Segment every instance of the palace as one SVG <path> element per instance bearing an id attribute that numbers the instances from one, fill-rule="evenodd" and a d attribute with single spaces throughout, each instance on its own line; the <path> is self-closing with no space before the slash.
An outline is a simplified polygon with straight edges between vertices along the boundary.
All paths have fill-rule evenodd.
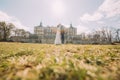
<path id="1" fill-rule="evenodd" d="M 58 26 L 59 27 L 61 28 L 61 38 L 62 44 L 70 43 L 77 44 L 109 44 L 111 43 L 109 39 L 110 38 L 105 38 L 100 35 L 101 34 L 95 33 L 87 35 L 84 34 L 86 33 L 82 33 L 78 35 L 77 32 L 77 28 L 73 27 L 71 23 L 69 27 L 63 26 L 65 25 L 60 24 L 56 26 L 43 26 L 41 21 L 40 24 L 40 25 L 34 27 L 34 33 L 29 33 L 31 32 L 26 31 L 23 29 L 17 29 L 15 32 L 14 30 L 15 34 L 9 38 L 11 39 L 9 40 L 16 42 L 34 43 L 52 44 L 54 44 L 56 36 Z"/>
<path id="2" fill-rule="evenodd" d="M 57 26 L 61 26 L 62 29 L 61 32 L 62 33 L 64 34 L 64 43 L 66 43 L 70 42 L 71 38 L 77 35 L 77 28 L 73 27 L 71 23 L 70 26 L 68 28 L 63 25 L 60 24 L 56 26 L 44 26 L 43 27 L 42 22 L 40 22 L 40 25 L 34 27 L 34 34 L 39 38 L 35 41 L 41 43 L 54 43 L 54 42 L 56 35 L 57 30 Z"/>

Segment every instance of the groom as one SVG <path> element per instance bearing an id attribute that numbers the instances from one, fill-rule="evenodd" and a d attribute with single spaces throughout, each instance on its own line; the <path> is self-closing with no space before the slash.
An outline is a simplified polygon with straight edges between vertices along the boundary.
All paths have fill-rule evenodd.
<path id="1" fill-rule="evenodd" d="M 61 41 L 63 45 L 64 43 L 64 33 L 65 35 L 64 29 L 65 28 L 61 27 Z"/>

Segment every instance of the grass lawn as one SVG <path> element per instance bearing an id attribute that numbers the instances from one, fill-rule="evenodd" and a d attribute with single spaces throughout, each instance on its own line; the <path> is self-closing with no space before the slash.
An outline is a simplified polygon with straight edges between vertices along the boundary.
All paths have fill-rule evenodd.
<path id="1" fill-rule="evenodd" d="M 63 45 L 43 44 L 22 43 L 11 43 L 1 42 L 0 45 L 0 80 L 120 80 L 120 45 L 77 45 L 69 44 Z"/>

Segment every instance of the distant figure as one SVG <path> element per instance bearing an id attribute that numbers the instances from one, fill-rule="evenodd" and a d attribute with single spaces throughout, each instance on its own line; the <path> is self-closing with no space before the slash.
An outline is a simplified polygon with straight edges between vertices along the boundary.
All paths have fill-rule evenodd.
<path id="1" fill-rule="evenodd" d="M 57 31 L 56 35 L 55 42 L 56 45 L 61 44 L 62 44 L 61 39 L 61 26 L 59 24 L 57 27 Z"/>
<path id="2" fill-rule="evenodd" d="M 64 36 L 65 32 L 64 34 L 64 29 L 65 28 L 61 27 L 61 41 L 63 45 L 64 43 Z"/>

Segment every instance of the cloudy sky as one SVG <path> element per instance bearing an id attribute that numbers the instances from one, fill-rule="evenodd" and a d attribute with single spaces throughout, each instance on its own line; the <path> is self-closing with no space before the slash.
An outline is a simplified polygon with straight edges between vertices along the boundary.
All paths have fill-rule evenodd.
<path id="1" fill-rule="evenodd" d="M 33 30 L 34 26 L 39 25 L 40 21 L 42 21 L 44 26 L 50 25 L 51 26 L 55 26 L 60 23 L 69 27 L 69 24 L 72 23 L 74 27 L 78 28 L 78 33 L 87 32 L 88 32 L 91 30 L 93 30 L 104 27 L 105 26 L 115 28 L 120 28 L 120 0 L 0 0 L 0 21 L 4 21 L 11 22 L 16 26 L 19 28 L 23 28 L 32 32 L 33 32 Z"/>

